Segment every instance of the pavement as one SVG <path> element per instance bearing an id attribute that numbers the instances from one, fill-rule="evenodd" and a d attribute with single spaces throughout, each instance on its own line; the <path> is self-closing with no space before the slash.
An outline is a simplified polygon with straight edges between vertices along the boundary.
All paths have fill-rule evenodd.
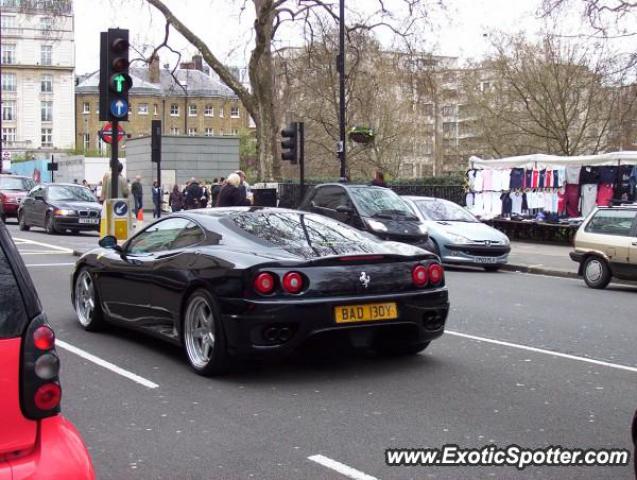
<path id="1" fill-rule="evenodd" d="M 574 448 L 630 448 L 630 421 L 637 405 L 637 333 L 634 327 L 635 287 L 612 284 L 605 290 L 590 290 L 578 279 L 510 272 L 489 273 L 474 269 L 447 269 L 446 276 L 451 305 L 446 333 L 419 356 L 389 359 L 324 349 L 319 355 L 300 355 L 291 359 L 245 365 L 225 377 L 213 379 L 199 377 L 190 370 L 179 348 L 125 329 L 111 328 L 98 334 L 82 330 L 69 302 L 69 276 L 74 264 L 73 250 L 97 242 L 94 234 L 49 236 L 39 231 L 19 232 L 13 224 L 9 227 L 28 266 L 46 312 L 56 332 L 62 365 L 63 413 L 77 426 L 89 448 L 100 480 L 177 479 L 378 480 L 430 479 L 443 480 L 498 479 L 633 480 L 632 468 L 623 466 L 566 467 L 536 466 L 520 470 L 513 467 L 386 466 L 385 448 L 440 448 L 446 444 L 477 448 L 490 444 L 542 448 L 552 445 Z M 547 250 L 543 265 L 558 252 Z"/>

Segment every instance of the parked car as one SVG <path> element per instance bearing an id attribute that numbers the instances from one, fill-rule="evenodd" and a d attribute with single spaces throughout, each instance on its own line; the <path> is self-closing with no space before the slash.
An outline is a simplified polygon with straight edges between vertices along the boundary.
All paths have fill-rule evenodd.
<path id="1" fill-rule="evenodd" d="M 583 276 L 585 282 L 590 288 L 601 289 L 605 288 L 613 277 L 628 280 L 637 280 L 637 204 L 632 205 L 612 207 L 600 207 L 594 210 L 584 221 L 576 233 L 574 240 L 574 251 L 570 253 L 571 259 L 579 263 L 578 275 Z"/>
<path id="2" fill-rule="evenodd" d="M 403 196 L 402 198 L 408 203 L 419 218 L 427 227 L 434 251 L 445 264 L 458 264 L 478 266 L 482 267 L 488 271 L 496 271 L 507 263 L 510 250 L 510 243 L 508 238 L 504 233 L 481 222 L 468 211 L 455 203 L 446 200 L 429 197 Z"/>
<path id="3" fill-rule="evenodd" d="M 94 479 L 95 475 L 89 454 L 80 435 L 71 422 L 60 414 L 61 388 L 59 378 L 60 363 L 55 348 L 55 335 L 47 320 L 28 272 L 5 226 L 0 223 L 0 365 L 0 371 L 2 426 L 0 430 L 0 479 L 37 478 Z"/>
<path id="4" fill-rule="evenodd" d="M 34 226 L 44 228 L 49 234 L 62 233 L 67 230 L 75 234 L 82 230 L 99 231 L 99 226 L 101 214 L 101 206 L 91 191 L 86 187 L 74 184 L 41 184 L 32 189 L 22 202 L 18 212 L 19 230 L 28 230 Z"/>
<path id="5" fill-rule="evenodd" d="M 5 223 L 7 218 L 18 218 L 18 209 L 21 201 L 26 195 L 35 185 L 34 181 L 28 177 L 4 174 L 0 174 L 0 220 Z"/>
<path id="6" fill-rule="evenodd" d="M 294 210 L 257 207 L 236 207 L 194 210 L 177 213 L 153 223 L 120 246 L 109 235 L 100 240 L 100 247 L 79 258 L 72 279 L 72 301 L 80 324 L 87 330 L 96 330 L 111 322 L 158 336 L 183 347 L 190 365 L 200 375 L 222 374 L 237 356 L 271 355 L 290 353 L 311 337 L 335 335 L 356 345 L 394 354 L 415 354 L 425 349 L 431 340 L 442 335 L 449 307 L 443 269 L 436 256 L 419 248 L 394 242 L 384 242 L 325 216 Z"/>
<path id="7" fill-rule="evenodd" d="M 299 207 L 300 210 L 321 214 L 347 224 L 359 230 L 368 232 L 380 239 L 407 243 L 430 250 L 432 247 L 428 240 L 428 233 L 426 227 L 399 195 L 387 188 L 374 186 L 331 183 L 318 185 L 307 194 Z"/>

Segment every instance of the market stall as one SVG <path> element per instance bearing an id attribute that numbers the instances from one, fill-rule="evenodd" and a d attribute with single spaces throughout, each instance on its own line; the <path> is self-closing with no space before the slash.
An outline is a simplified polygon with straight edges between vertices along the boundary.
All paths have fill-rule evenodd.
<path id="1" fill-rule="evenodd" d="M 567 157 L 539 154 L 488 160 L 473 156 L 469 159 L 469 168 L 467 172 L 467 191 L 465 199 L 467 208 L 483 221 L 503 230 L 512 238 L 526 238 L 536 240 L 570 241 L 580 223 L 595 207 L 636 202 L 637 164 L 637 152 L 613 152 L 604 154 Z"/>

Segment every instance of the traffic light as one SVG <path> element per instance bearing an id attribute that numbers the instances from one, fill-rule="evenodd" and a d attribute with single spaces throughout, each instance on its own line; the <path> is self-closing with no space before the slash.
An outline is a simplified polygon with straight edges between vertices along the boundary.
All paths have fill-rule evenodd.
<path id="1" fill-rule="evenodd" d="M 128 72 L 129 66 L 129 31 L 122 29 L 109 29 L 108 32 L 103 32 L 101 36 L 100 81 L 100 120 L 113 121 L 128 121 L 128 92 L 132 86 L 132 80 Z"/>
<path id="2" fill-rule="evenodd" d="M 298 146 L 299 136 L 299 122 L 295 122 L 287 125 L 281 132 L 282 140 L 281 142 L 282 152 L 281 156 L 282 160 L 287 160 L 291 162 L 291 164 L 297 164 L 299 156 L 299 150 Z"/>

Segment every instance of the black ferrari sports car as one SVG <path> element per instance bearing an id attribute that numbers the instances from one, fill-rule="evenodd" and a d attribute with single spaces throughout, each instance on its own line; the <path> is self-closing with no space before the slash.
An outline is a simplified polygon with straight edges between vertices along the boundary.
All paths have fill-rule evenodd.
<path id="1" fill-rule="evenodd" d="M 195 210 L 174 214 L 150 225 L 120 246 L 113 237 L 103 237 L 98 248 L 80 257 L 72 276 L 72 301 L 80 323 L 86 330 L 97 330 L 107 322 L 128 326 L 166 339 L 184 347 L 188 361 L 197 374 L 212 375 L 224 372 L 237 356 L 255 356 L 291 352 L 312 337 L 336 335 L 348 340 L 355 346 L 392 354 L 415 354 L 425 349 L 431 340 L 442 335 L 449 308 L 444 272 L 435 255 L 414 246 L 395 242 L 386 242 L 332 219 L 312 213 L 274 208 L 239 207 Z"/>

